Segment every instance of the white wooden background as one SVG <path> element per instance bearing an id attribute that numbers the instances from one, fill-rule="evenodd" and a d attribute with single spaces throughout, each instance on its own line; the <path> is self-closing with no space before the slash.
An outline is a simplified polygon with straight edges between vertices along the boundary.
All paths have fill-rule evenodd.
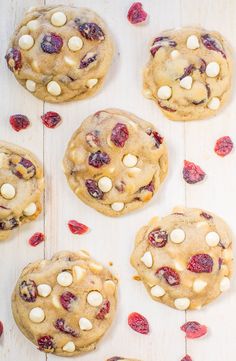
<path id="1" fill-rule="evenodd" d="M 149 56 L 148 41 L 162 30 L 187 25 L 196 25 L 222 32 L 234 47 L 236 35 L 236 0 L 142 0 L 145 9 L 150 15 L 148 23 L 142 26 L 131 26 L 126 19 L 126 14 L 132 0 L 61 0 L 60 3 L 89 7 L 97 11 L 107 22 L 113 34 L 117 46 L 114 62 L 104 89 L 92 99 L 60 105 L 52 105 L 39 101 L 17 84 L 13 76 L 7 69 L 4 57 L 10 35 L 28 7 L 46 4 L 58 4 L 57 0 L 0 0 L 0 7 L 0 138 L 26 147 L 35 152 L 44 164 L 46 183 L 44 203 L 44 211 L 37 221 L 18 230 L 11 239 L 0 243 L 0 318 L 3 322 L 5 330 L 0 342 L 0 361 L 56 361 L 58 357 L 51 355 L 45 356 L 26 340 L 15 325 L 11 314 L 10 299 L 15 282 L 22 268 L 29 262 L 45 256 L 49 257 L 58 250 L 68 249 L 76 251 L 81 248 L 86 249 L 97 259 L 107 265 L 110 260 L 114 262 L 112 269 L 120 278 L 120 292 L 118 312 L 112 327 L 95 352 L 81 356 L 82 361 L 102 361 L 114 355 L 130 356 L 145 361 L 179 361 L 188 352 L 195 361 L 229 361 L 235 358 L 236 350 L 236 285 L 234 280 L 232 289 L 229 293 L 201 311 L 183 313 L 154 302 L 147 295 L 142 284 L 132 279 L 134 272 L 129 263 L 129 258 L 133 245 L 136 231 L 155 214 L 165 215 L 176 205 L 184 205 L 204 208 L 215 212 L 225 218 L 236 234 L 236 194 L 235 190 L 236 178 L 236 152 L 223 159 L 217 157 L 213 151 L 215 140 L 222 135 L 231 135 L 236 145 L 236 107 L 232 102 L 216 118 L 203 121 L 187 123 L 174 123 L 164 118 L 153 102 L 143 98 L 141 90 L 141 71 Z M 91 113 L 106 107 L 118 107 L 132 112 L 156 124 L 168 143 L 170 156 L 170 170 L 168 178 L 157 197 L 144 209 L 119 219 L 112 219 L 99 214 L 79 201 L 68 187 L 61 169 L 61 162 L 67 142 L 84 118 Z M 186 185 L 182 179 L 181 173 L 184 158 L 196 162 L 207 172 L 207 178 L 202 184 Z M 185 342 L 184 334 L 178 329 L 186 319 L 199 321 L 209 326 L 209 335 L 203 339 Z M 150 323 L 151 333 L 147 336 L 139 335 L 127 327 L 127 315 L 136 310 L 146 316 Z M 17 133 L 10 128 L 8 121 L 10 115 L 16 113 L 27 114 L 33 125 L 27 130 Z M 63 116 L 63 124 L 54 131 L 43 127 L 40 120 L 42 113 L 51 110 L 57 111 Z M 69 232 L 66 224 L 69 219 L 76 219 L 85 223 L 92 229 L 89 233 L 81 237 L 74 236 Z M 36 231 L 44 231 L 48 240 L 34 249 L 28 245 L 27 240 Z"/>

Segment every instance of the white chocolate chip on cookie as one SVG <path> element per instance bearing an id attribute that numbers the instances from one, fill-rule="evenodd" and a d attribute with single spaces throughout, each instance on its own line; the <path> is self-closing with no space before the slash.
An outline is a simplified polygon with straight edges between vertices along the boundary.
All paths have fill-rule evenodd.
<path id="1" fill-rule="evenodd" d="M 230 288 L 230 279 L 227 277 L 223 277 L 223 278 L 220 283 L 220 291 L 223 292 L 228 291 Z"/>
<path id="2" fill-rule="evenodd" d="M 145 265 L 146 267 L 151 268 L 153 264 L 153 260 L 152 255 L 150 251 L 146 251 L 148 252 L 145 252 L 143 256 L 142 255 L 141 260 Z"/>
<path id="3" fill-rule="evenodd" d="M 62 286 L 65 287 L 70 286 L 72 284 L 73 280 L 73 278 L 70 272 L 66 271 L 62 271 L 64 272 L 59 273 L 57 277 L 57 283 Z"/>
<path id="4" fill-rule="evenodd" d="M 72 353 L 75 351 L 75 346 L 74 342 L 70 341 L 66 343 L 63 347 L 63 351 L 67 352 Z"/>
<path id="5" fill-rule="evenodd" d="M 124 203 L 122 202 L 115 202 L 111 204 L 111 207 L 114 211 L 119 212 L 123 210 L 124 208 Z"/>
<path id="6" fill-rule="evenodd" d="M 6 183 L 2 185 L 0 189 L 0 192 L 3 198 L 10 200 L 14 198 L 16 194 L 16 191 L 14 186 L 8 183 Z"/>
<path id="7" fill-rule="evenodd" d="M 76 51 L 80 50 L 83 46 L 83 42 L 81 38 L 77 36 L 73 36 L 69 39 L 68 44 L 68 46 L 70 50 L 75 52 Z"/>
<path id="8" fill-rule="evenodd" d="M 55 81 L 50 81 L 47 85 L 47 89 L 48 93 L 49 93 L 54 96 L 59 96 L 61 93 L 61 88 L 59 84 Z"/>
<path id="9" fill-rule="evenodd" d="M 90 87 L 90 89 L 94 87 L 98 82 L 98 79 L 94 78 L 90 79 L 89 79 L 86 84 L 89 89 Z"/>
<path id="10" fill-rule="evenodd" d="M 49 296 L 52 291 L 52 289 L 50 285 L 46 284 L 39 284 L 37 287 L 38 295 L 45 298 Z"/>
<path id="11" fill-rule="evenodd" d="M 172 94 L 172 89 L 168 86 L 161 86 L 158 90 L 157 94 L 158 98 L 162 99 L 163 100 L 169 100 L 167 99 L 171 98 Z"/>
<path id="12" fill-rule="evenodd" d="M 179 299 L 175 299 L 174 303 L 176 308 L 179 310 L 184 310 L 188 309 L 190 305 L 190 301 L 189 298 L 177 298 Z"/>
<path id="13" fill-rule="evenodd" d="M 26 83 L 26 88 L 31 92 L 35 92 L 36 90 L 36 84 L 35 82 L 31 80 L 27 80 Z"/>
<path id="14" fill-rule="evenodd" d="M 200 47 L 198 37 L 196 35 L 192 35 L 188 37 L 187 40 L 187 48 L 193 50 L 194 50 Z"/>
<path id="15" fill-rule="evenodd" d="M 97 307 L 101 305 L 103 301 L 103 298 L 100 292 L 96 291 L 92 291 L 90 292 L 89 292 L 87 296 L 87 300 L 88 304 L 89 304 L 94 307 Z"/>
<path id="16" fill-rule="evenodd" d="M 62 12 L 58 11 L 59 12 L 55 12 L 51 17 L 51 21 L 52 25 L 57 26 L 55 27 L 60 27 L 66 24 L 67 20 L 67 19 L 66 15 Z"/>
<path id="17" fill-rule="evenodd" d="M 216 62 L 211 62 L 207 65 L 206 70 L 206 72 L 207 76 L 211 77 L 215 77 L 219 75 L 220 71 L 220 67 L 218 63 Z"/>
<path id="18" fill-rule="evenodd" d="M 45 318 L 45 314 L 42 308 L 38 307 L 33 308 L 30 312 L 29 315 L 30 320 L 35 323 L 39 323 L 43 322 Z"/>
<path id="19" fill-rule="evenodd" d="M 185 239 L 185 233 L 182 229 L 178 228 L 176 229 L 174 229 L 170 234 L 170 240 L 174 243 L 178 244 L 183 242 Z"/>
<path id="20" fill-rule="evenodd" d="M 34 40 L 32 36 L 25 34 L 27 35 L 22 35 L 19 39 L 19 47 L 23 50 L 28 50 L 32 48 L 34 44 Z"/>
<path id="21" fill-rule="evenodd" d="M 180 86 L 185 89 L 188 90 L 190 90 L 192 88 L 192 84 L 193 80 L 191 76 L 188 76 L 184 77 L 184 78 L 180 80 Z"/>
<path id="22" fill-rule="evenodd" d="M 101 191 L 105 193 L 109 192 L 112 188 L 113 185 L 111 179 L 108 177 L 103 177 L 101 178 L 100 178 L 98 182 L 98 186 Z"/>
<path id="23" fill-rule="evenodd" d="M 220 99 L 217 97 L 213 97 L 209 102 L 207 106 L 208 106 L 208 108 L 212 110 L 216 110 L 219 109 L 220 105 Z"/>
<path id="24" fill-rule="evenodd" d="M 35 214 L 37 210 L 37 206 L 36 205 L 34 202 L 31 202 L 24 210 L 23 212 L 25 216 L 31 216 Z"/>
<path id="25" fill-rule="evenodd" d="M 110 296 L 114 295 L 116 288 L 116 287 L 115 283 L 111 280 L 106 280 L 104 283 L 104 290 L 106 294 Z"/>
<path id="26" fill-rule="evenodd" d="M 86 274 L 86 270 L 83 268 L 79 266 L 74 266 L 72 270 L 73 274 L 74 277 L 76 281 L 80 281 L 84 278 Z"/>
<path id="27" fill-rule="evenodd" d="M 164 289 L 160 286 L 158 285 L 156 285 L 152 287 L 150 292 L 152 293 L 150 294 L 154 297 L 162 297 L 166 293 Z"/>
<path id="28" fill-rule="evenodd" d="M 218 245 L 220 241 L 220 237 L 219 234 L 213 231 L 212 231 L 208 233 L 207 232 L 206 238 L 206 242 L 210 247 L 214 247 Z"/>
<path id="29" fill-rule="evenodd" d="M 131 154 L 126 154 L 123 158 L 123 163 L 126 167 L 131 168 L 136 166 L 138 161 L 138 159 L 135 155 Z"/>
<path id="30" fill-rule="evenodd" d="M 207 285 L 207 282 L 200 279 L 196 279 L 193 284 L 193 290 L 197 293 L 199 293 L 204 290 Z"/>
<path id="31" fill-rule="evenodd" d="M 30 31 L 34 31 L 38 30 L 39 26 L 39 21 L 37 20 L 32 20 L 28 22 L 27 25 L 27 26 Z"/>
<path id="32" fill-rule="evenodd" d="M 174 50 L 171 52 L 171 56 L 172 60 L 173 60 L 177 59 L 180 55 L 180 52 L 178 50 Z"/>
<path id="33" fill-rule="evenodd" d="M 91 321 L 84 317 L 82 317 L 81 319 L 80 317 L 79 323 L 80 329 L 84 331 L 87 331 L 92 329 L 93 327 L 92 323 L 91 322 Z"/>

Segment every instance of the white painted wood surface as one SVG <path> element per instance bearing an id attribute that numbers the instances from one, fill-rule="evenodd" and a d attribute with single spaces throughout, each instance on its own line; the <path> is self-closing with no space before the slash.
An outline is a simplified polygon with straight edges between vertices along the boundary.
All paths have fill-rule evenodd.
<path id="1" fill-rule="evenodd" d="M 7 70 L 4 57 L 10 35 L 28 7 L 46 4 L 58 4 L 56 0 L 0 0 L 0 55 L 1 72 L 0 87 L 0 138 L 29 148 L 42 160 L 45 169 L 46 187 L 43 213 L 37 221 L 18 230 L 11 239 L 0 243 L 0 319 L 4 322 L 5 332 L 0 341 L 0 361 L 7 361 L 54 361 L 59 360 L 56 356 L 50 355 L 46 356 L 31 345 L 18 330 L 11 315 L 10 302 L 11 293 L 21 269 L 29 262 L 45 256 L 49 257 L 58 250 L 67 249 L 75 250 L 86 249 L 98 260 L 107 265 L 112 260 L 114 264 L 112 270 L 119 276 L 120 282 L 119 308 L 112 327 L 100 344 L 95 352 L 81 356 L 82 361 L 102 361 L 114 355 L 128 356 L 145 361 L 179 361 L 188 352 L 195 361 L 229 361 L 235 358 L 236 350 L 235 336 L 236 332 L 236 286 L 234 280 L 232 289 L 229 293 L 201 311 L 182 313 L 154 302 L 148 297 L 142 284 L 133 280 L 134 272 L 129 263 L 129 257 L 133 247 L 135 234 L 139 227 L 149 221 L 155 214 L 165 215 L 176 205 L 184 205 L 204 208 L 215 212 L 225 218 L 235 233 L 236 229 L 235 215 L 236 207 L 236 152 L 222 160 L 213 153 L 214 141 L 222 135 L 231 135 L 236 145 L 236 124 L 235 119 L 236 107 L 232 101 L 217 117 L 205 121 L 186 123 L 175 123 L 165 119 L 153 103 L 143 98 L 141 91 L 141 75 L 142 69 L 148 59 L 148 41 L 162 30 L 180 26 L 195 25 L 220 31 L 234 46 L 236 34 L 236 0 L 143 0 L 144 7 L 150 15 L 148 23 L 143 26 L 132 26 L 125 19 L 131 0 L 89 0 L 59 1 L 63 3 L 89 7 L 97 11 L 107 22 L 113 34 L 116 45 L 116 52 L 114 62 L 103 90 L 93 98 L 79 102 L 57 105 L 44 104 L 32 96 L 16 83 L 11 73 Z M 73 132 L 87 115 L 105 107 L 118 107 L 132 112 L 157 125 L 160 131 L 165 137 L 169 147 L 170 161 L 170 170 L 168 178 L 159 193 L 146 208 L 119 219 L 113 219 L 103 216 L 85 205 L 76 198 L 67 185 L 61 167 L 61 162 L 66 145 Z M 186 186 L 181 175 L 183 159 L 198 162 L 207 173 L 206 181 L 201 184 Z M 202 322 L 209 326 L 209 334 L 205 339 L 186 342 L 183 334 L 179 329 L 185 318 Z M 142 336 L 132 331 L 127 325 L 127 315 L 133 311 L 138 311 L 148 318 L 151 328 L 150 336 Z M 32 120 L 32 127 L 17 134 L 11 129 L 8 122 L 9 116 L 14 113 L 24 113 Z M 63 118 L 63 124 L 54 130 L 43 128 L 40 121 L 40 115 L 49 110 L 59 111 Z M 79 219 L 92 229 L 89 233 L 81 237 L 74 236 L 68 231 L 66 223 L 71 218 Z M 36 248 L 29 247 L 27 239 L 36 231 L 45 231 L 47 241 Z"/>

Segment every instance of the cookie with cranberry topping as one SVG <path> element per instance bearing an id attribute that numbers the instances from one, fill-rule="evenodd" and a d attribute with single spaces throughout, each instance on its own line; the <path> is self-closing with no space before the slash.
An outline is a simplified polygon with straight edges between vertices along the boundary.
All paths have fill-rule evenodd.
<path id="1" fill-rule="evenodd" d="M 230 230 L 224 221 L 213 213 L 199 209 L 183 208 L 175 208 L 171 214 L 161 218 L 156 217 L 152 219 L 148 225 L 141 228 L 137 235 L 134 249 L 131 258 L 131 264 L 136 269 L 148 292 L 154 300 L 168 305 L 179 310 L 195 309 L 199 309 L 212 301 L 230 288 L 230 280 L 232 273 L 233 254 L 232 251 L 232 235 Z"/>
<path id="2" fill-rule="evenodd" d="M 113 47 L 112 40 L 106 25 L 102 19 L 92 10 L 70 6 L 44 6 L 46 7 L 31 8 L 25 15 L 22 21 L 16 30 L 12 38 L 5 57 L 8 67 L 14 74 L 19 83 L 35 96 L 47 102 L 58 103 L 74 100 L 78 100 L 86 98 L 93 95 L 102 87 L 106 75 L 110 67 L 113 55 Z"/>
<path id="3" fill-rule="evenodd" d="M 232 60 L 231 49 L 222 35 L 214 31 L 209 31 L 199 28 L 183 28 L 164 32 L 154 39 L 150 47 L 150 60 L 145 69 L 144 74 L 144 95 L 149 98 L 155 101 L 162 111 L 169 119 L 176 120 L 186 120 L 201 119 L 215 115 L 227 101 L 231 92 L 232 74 Z"/>
<path id="4" fill-rule="evenodd" d="M 98 342 L 110 327 L 115 314 L 117 299 L 117 279 L 104 267 L 92 259 L 86 251 L 75 252 L 63 251 L 56 254 L 49 260 L 42 260 L 29 264 L 22 272 L 15 287 L 12 297 L 12 308 L 15 321 L 19 328 L 28 339 L 37 346 L 39 350 L 61 356 L 71 356 L 94 350 Z"/>
<path id="5" fill-rule="evenodd" d="M 40 163 L 30 151 L 13 144 L 2 141 L 0 141 L 0 240 L 8 238 L 13 230 L 22 224 L 35 220 L 41 212 L 41 194 L 44 188 L 43 171 Z"/>
<path id="6" fill-rule="evenodd" d="M 67 148 L 64 160 L 65 174 L 73 191 L 82 201 L 104 214 L 110 216 L 119 216 L 141 207 L 149 201 L 158 190 L 167 173 L 168 162 L 167 157 L 167 149 L 163 138 L 152 124 L 143 120 L 132 114 L 118 109 L 107 109 L 95 113 L 84 120 L 81 126 L 73 135 Z"/>

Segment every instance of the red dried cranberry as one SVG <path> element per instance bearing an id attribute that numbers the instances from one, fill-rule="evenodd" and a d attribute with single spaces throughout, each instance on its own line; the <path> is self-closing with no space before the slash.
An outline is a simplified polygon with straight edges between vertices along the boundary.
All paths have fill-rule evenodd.
<path id="1" fill-rule="evenodd" d="M 3 230 L 11 230 L 15 228 L 19 225 L 19 220 L 18 220 L 15 218 L 11 218 L 9 219 L 8 219 L 0 221 L 0 229 Z"/>
<path id="2" fill-rule="evenodd" d="M 201 325 L 201 324 L 195 321 L 190 321 L 181 326 L 181 330 L 185 332 L 187 338 L 192 339 L 198 338 L 204 336 L 207 332 L 207 328 L 205 325 Z"/>
<path id="3" fill-rule="evenodd" d="M 30 122 L 28 118 L 24 115 L 19 114 L 15 114 L 15 115 L 10 116 L 10 120 L 9 120 L 11 125 L 14 130 L 18 132 L 23 129 L 26 129 L 30 124 Z"/>
<path id="4" fill-rule="evenodd" d="M 196 105 L 200 105 L 204 103 L 206 101 L 204 99 L 200 101 L 192 101 L 192 104 Z"/>
<path id="5" fill-rule="evenodd" d="M 200 66 L 199 70 L 201 74 L 205 73 L 207 65 L 206 61 L 205 60 L 201 58 L 200 61 Z"/>
<path id="6" fill-rule="evenodd" d="M 71 335 L 73 337 L 78 337 L 79 335 L 78 333 L 65 323 L 65 320 L 61 318 L 62 319 L 57 319 L 54 325 L 56 329 L 62 332 L 63 333 Z"/>
<path id="7" fill-rule="evenodd" d="M 22 58 L 20 50 L 19 50 L 15 48 L 10 48 L 7 52 L 5 58 L 7 62 L 8 67 L 11 71 L 15 70 L 16 71 L 20 70 L 22 67 Z"/>
<path id="8" fill-rule="evenodd" d="M 202 40 L 204 46 L 209 50 L 212 50 L 221 53 L 224 58 L 226 58 L 226 55 L 222 46 L 219 41 L 212 37 L 208 34 L 205 34 L 201 36 L 201 40 Z"/>
<path id="9" fill-rule="evenodd" d="M 153 181 L 151 181 L 148 185 L 144 186 L 139 189 L 140 192 L 144 191 L 148 191 L 153 193 L 155 188 L 154 185 Z"/>
<path id="10" fill-rule="evenodd" d="M 25 281 L 24 279 L 19 286 L 19 294 L 22 299 L 26 302 L 35 302 L 38 294 L 37 289 L 36 283 L 32 280 Z"/>
<path id="11" fill-rule="evenodd" d="M 85 183 L 88 193 L 94 198 L 102 200 L 104 194 L 99 188 L 96 181 L 91 179 L 87 179 Z"/>
<path id="12" fill-rule="evenodd" d="M 39 244 L 45 241 L 45 237 L 43 233 L 37 232 L 34 234 L 33 235 L 29 240 L 30 241 L 28 241 L 31 246 L 35 247 Z"/>
<path id="13" fill-rule="evenodd" d="M 99 168 L 106 164 L 109 164 L 110 162 L 110 158 L 108 154 L 99 150 L 100 151 L 94 152 L 96 153 L 91 153 L 88 160 L 89 165 L 90 165 L 96 168 Z"/>
<path id="14" fill-rule="evenodd" d="M 166 111 L 171 112 L 176 112 L 176 109 L 174 109 L 162 104 L 161 101 L 158 100 L 158 104 L 160 107 Z"/>
<path id="15" fill-rule="evenodd" d="M 77 234 L 81 235 L 87 232 L 89 228 L 85 225 L 76 221 L 77 220 L 71 220 L 68 222 L 68 226 L 70 230 L 73 234 Z"/>
<path id="16" fill-rule="evenodd" d="M 184 164 L 183 173 L 183 177 L 187 183 L 192 184 L 194 184 L 203 180 L 204 179 L 206 174 L 205 173 L 200 167 L 192 162 L 186 161 L 185 159 Z"/>
<path id="17" fill-rule="evenodd" d="M 184 69 L 184 71 L 183 75 L 178 79 L 181 80 L 187 76 L 188 76 L 192 73 L 195 68 L 196 67 L 192 64 L 189 65 L 189 66 Z"/>
<path id="18" fill-rule="evenodd" d="M 127 17 L 130 23 L 133 24 L 137 24 L 143 22 L 147 19 L 148 14 L 144 11 L 142 4 L 143 3 L 137 2 L 136 2 L 132 4 L 128 12 Z"/>
<path id="19" fill-rule="evenodd" d="M 180 360 L 182 361 L 192 361 L 192 358 L 188 355 L 185 356 L 185 357 Z"/>
<path id="20" fill-rule="evenodd" d="M 68 292 L 64 292 L 60 297 L 60 300 L 61 304 L 65 310 L 69 311 L 73 302 L 77 300 L 77 297 L 73 294 L 71 292 L 67 291 Z"/>
<path id="21" fill-rule="evenodd" d="M 148 334 L 149 332 L 149 324 L 146 318 L 140 314 L 136 312 L 132 313 L 128 316 L 128 325 L 135 331 L 142 334 Z"/>
<path id="22" fill-rule="evenodd" d="M 39 348 L 39 350 L 47 352 L 53 352 L 55 347 L 55 343 L 53 337 L 47 335 L 42 337 L 37 340 Z"/>
<path id="23" fill-rule="evenodd" d="M 91 131 L 91 132 L 86 134 L 86 142 L 87 142 L 89 146 L 93 147 L 100 146 L 99 131 L 97 130 L 93 130 L 95 131 Z"/>
<path id="24" fill-rule="evenodd" d="M 209 84 L 206 83 L 205 86 L 207 91 L 207 95 L 209 99 L 211 95 L 211 90 Z"/>
<path id="25" fill-rule="evenodd" d="M 106 315 L 110 312 L 110 304 L 109 300 L 105 300 L 102 305 L 96 316 L 96 319 L 103 320 L 104 320 Z"/>
<path id="26" fill-rule="evenodd" d="M 153 57 L 154 57 L 157 51 L 162 47 L 176 47 L 177 45 L 177 43 L 176 42 L 172 40 L 167 37 L 162 36 L 160 37 L 155 38 L 153 43 L 150 49 L 150 51 Z"/>
<path id="27" fill-rule="evenodd" d="M 164 138 L 156 131 L 149 128 L 149 129 L 146 130 L 146 133 L 153 138 L 155 142 L 155 145 L 158 149 L 160 146 L 163 142 Z"/>
<path id="28" fill-rule="evenodd" d="M 25 158 L 18 156 L 14 155 L 10 160 L 10 166 L 12 173 L 21 179 L 23 178 L 28 180 L 29 179 L 35 176 L 36 172 L 36 168 L 33 163 L 29 160 Z"/>
<path id="29" fill-rule="evenodd" d="M 3 328 L 4 330 L 3 325 L 3 324 L 0 320 L 0 338 L 3 333 Z"/>
<path id="30" fill-rule="evenodd" d="M 62 121 L 61 117 L 58 113 L 54 112 L 48 112 L 41 116 L 41 118 L 43 123 L 46 127 L 50 128 L 54 128 Z"/>
<path id="31" fill-rule="evenodd" d="M 199 215 L 201 216 L 208 220 L 212 219 L 213 217 L 205 212 L 203 212 Z"/>
<path id="32" fill-rule="evenodd" d="M 193 256 L 192 256 L 189 261 L 188 264 L 187 269 L 192 272 L 197 273 L 211 273 L 213 268 L 213 260 L 211 256 L 207 254 L 197 254 Z"/>
<path id="33" fill-rule="evenodd" d="M 222 157 L 223 157 L 229 154 L 232 150 L 234 145 L 230 137 L 229 136 L 225 136 L 218 139 L 215 145 L 214 152 L 215 150 L 216 154 Z"/>
<path id="34" fill-rule="evenodd" d="M 48 33 L 50 34 L 45 34 L 41 43 L 41 47 L 44 52 L 47 53 L 51 54 L 54 53 L 60 53 L 61 49 L 63 45 L 63 40 L 60 35 L 53 33 Z"/>
<path id="35" fill-rule="evenodd" d="M 220 258 L 218 260 L 218 268 L 220 271 L 223 263 L 223 259 L 221 258 Z"/>
<path id="36" fill-rule="evenodd" d="M 97 54 L 95 53 L 90 52 L 88 53 L 81 59 L 80 64 L 80 69 L 83 69 L 87 67 L 97 59 Z"/>
<path id="37" fill-rule="evenodd" d="M 148 238 L 149 243 L 154 247 L 161 248 L 165 246 L 168 240 L 168 235 L 166 231 L 162 230 L 159 228 L 156 229 L 149 233 Z"/>
<path id="38" fill-rule="evenodd" d="M 79 30 L 82 36 L 86 38 L 88 40 L 97 40 L 101 41 L 105 39 L 105 37 L 104 33 L 100 27 L 95 23 L 85 23 L 80 25 L 79 26 Z"/>
<path id="39" fill-rule="evenodd" d="M 125 143 L 128 139 L 129 137 L 129 133 L 128 129 L 126 125 L 122 123 L 117 123 L 113 129 L 112 130 L 111 137 L 111 141 L 118 147 L 124 147 Z"/>
<path id="40" fill-rule="evenodd" d="M 155 274 L 157 276 L 165 279 L 167 283 L 171 286 L 175 286 L 180 284 L 180 277 L 177 272 L 173 269 L 169 267 L 165 266 L 158 269 Z"/>

